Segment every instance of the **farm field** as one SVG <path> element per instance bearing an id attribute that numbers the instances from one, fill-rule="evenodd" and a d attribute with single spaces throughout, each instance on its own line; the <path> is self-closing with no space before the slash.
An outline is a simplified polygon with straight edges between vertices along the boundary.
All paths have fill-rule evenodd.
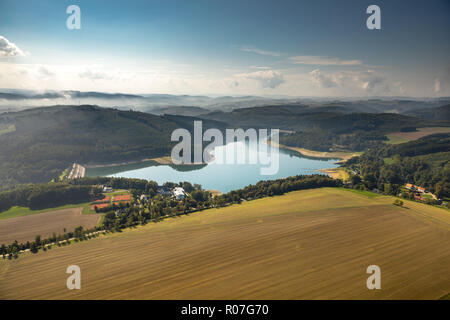
<path id="1" fill-rule="evenodd" d="M 286 195 L 252 201 L 219 209 L 212 209 L 135 228 L 36 254 L 25 253 L 18 260 L 0 260 L 0 299 L 437 299 L 450 293 L 450 215 L 448 210 L 409 201 L 402 208 L 391 205 L 395 198 L 335 188 L 324 188 L 292 192 Z M 65 268 L 74 264 L 81 267 L 81 290 L 67 290 Z M 374 264 L 381 267 L 381 290 L 368 290 L 366 268 Z"/>
<path id="2" fill-rule="evenodd" d="M 22 207 L 16 206 L 12 207 L 6 211 L 0 212 L 0 220 L 31 215 L 53 211 L 75 208 L 83 207 L 83 213 L 88 213 L 85 209 L 89 209 L 90 202 L 86 203 L 76 204 L 70 204 L 57 207 L 53 208 L 49 208 L 37 210 L 33 210 L 27 207 Z"/>
<path id="3" fill-rule="evenodd" d="M 98 214 L 83 214 L 83 207 L 79 207 L 77 208 L 69 208 L 49 211 L 37 214 L 22 216 L 0 220 L 0 244 L 9 244 L 17 240 L 19 243 L 34 240 L 36 235 L 40 235 L 43 239 L 50 236 L 54 233 L 63 235 L 65 227 L 68 231 L 73 231 L 74 227 L 82 226 L 86 228 L 91 228 L 99 224 L 102 215 Z"/>
<path id="4" fill-rule="evenodd" d="M 389 140 L 387 143 L 392 144 L 398 144 L 410 141 L 416 140 L 425 136 L 438 133 L 446 133 L 450 132 L 450 127 L 425 127 L 423 128 L 418 128 L 417 131 L 411 132 L 396 132 L 388 134 L 387 135 L 387 136 Z"/>

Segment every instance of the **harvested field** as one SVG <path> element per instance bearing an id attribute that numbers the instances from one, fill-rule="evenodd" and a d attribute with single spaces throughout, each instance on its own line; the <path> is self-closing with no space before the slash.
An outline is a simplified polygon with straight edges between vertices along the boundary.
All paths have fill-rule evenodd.
<path id="1" fill-rule="evenodd" d="M 369 197 L 362 193 L 334 188 L 324 188 L 294 192 L 281 196 L 250 201 L 220 209 L 213 209 L 156 223 L 36 254 L 27 253 L 17 259 L 0 261 L 0 299 L 320 299 L 437 299 L 450 292 L 450 216 L 449 211 L 405 200 L 405 209 L 392 205 L 393 197 L 376 195 Z M 81 267 L 81 290 L 67 290 L 65 269 L 73 263 Z M 374 264 L 381 267 L 381 290 L 368 290 L 366 268 Z"/>
<path id="2" fill-rule="evenodd" d="M 45 238 L 52 235 L 53 233 L 60 234 L 64 233 L 63 229 L 65 228 L 69 231 L 73 231 L 74 228 L 81 225 L 86 228 L 92 228 L 100 223 L 101 215 L 93 214 L 82 214 L 82 208 L 70 208 L 25 216 L 0 220 L 0 244 L 9 244 L 15 241 L 22 242 L 30 241 L 34 240 L 36 235 L 41 235 L 41 238 Z"/>
<path id="3" fill-rule="evenodd" d="M 406 142 L 416 140 L 425 136 L 438 133 L 446 133 L 450 132 L 450 127 L 427 127 L 423 128 L 418 128 L 417 131 L 411 132 L 397 132 L 388 134 L 387 136 L 389 139 L 388 143 L 393 144 L 397 144 Z"/>

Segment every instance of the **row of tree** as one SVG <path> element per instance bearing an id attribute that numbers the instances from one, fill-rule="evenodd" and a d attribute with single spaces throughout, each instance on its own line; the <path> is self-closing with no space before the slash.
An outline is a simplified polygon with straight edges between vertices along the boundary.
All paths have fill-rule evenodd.
<path id="1" fill-rule="evenodd" d="M 34 241 L 28 241 L 25 243 L 20 243 L 16 240 L 11 244 L 7 246 L 3 243 L 0 247 L 0 254 L 4 258 L 8 257 L 8 259 L 14 258 L 18 258 L 20 251 L 30 250 L 32 253 L 36 253 L 40 250 L 46 251 L 51 249 L 52 245 L 61 246 L 70 245 L 72 238 L 76 242 L 90 239 L 98 236 L 98 231 L 103 230 L 103 227 L 97 227 L 90 229 L 85 229 L 81 226 L 75 228 L 73 232 L 65 232 L 64 234 L 60 235 L 53 234 L 52 236 L 42 240 L 40 235 L 36 236 Z"/>
<path id="2" fill-rule="evenodd" d="M 0 212 L 7 210 L 13 206 L 19 206 L 28 207 L 32 209 L 42 209 L 55 207 L 60 205 L 81 203 L 90 201 L 100 195 L 102 190 L 98 187 L 89 185 L 73 185 L 66 183 L 43 183 L 45 184 L 28 185 L 8 191 L 2 192 L 0 194 Z"/>

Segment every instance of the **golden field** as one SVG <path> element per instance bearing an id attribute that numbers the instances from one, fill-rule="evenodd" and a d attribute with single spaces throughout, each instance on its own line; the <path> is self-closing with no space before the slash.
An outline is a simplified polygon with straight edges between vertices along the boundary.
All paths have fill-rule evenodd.
<path id="1" fill-rule="evenodd" d="M 418 128 L 417 131 L 409 132 L 396 132 L 388 134 L 387 136 L 389 140 L 388 143 L 392 144 L 396 144 L 403 143 L 411 141 L 416 140 L 425 136 L 438 133 L 449 133 L 450 131 L 450 127 L 425 127 L 423 128 Z"/>
<path id="2" fill-rule="evenodd" d="M 392 205 L 393 197 L 368 194 L 334 188 L 323 188 L 294 192 L 281 196 L 246 202 L 221 209 L 213 209 L 149 224 L 145 226 L 34 254 L 26 253 L 17 259 L 0 261 L 0 299 L 436 299 L 450 292 L 450 215 L 448 210 L 408 201 L 402 208 Z M 67 290 L 66 285 L 66 267 L 76 264 L 81 267 L 81 290 Z M 381 267 L 381 290 L 367 290 L 366 285 L 366 267 L 374 264 Z"/>
<path id="3" fill-rule="evenodd" d="M 68 231 L 73 231 L 74 227 L 82 226 L 87 229 L 97 226 L 101 220 L 102 214 L 83 214 L 83 207 L 77 208 L 68 208 L 33 214 L 24 215 L 0 220 L 0 245 L 4 244 L 8 245 L 17 240 L 19 243 L 29 241 L 33 241 L 38 234 L 43 239 L 52 236 L 53 233 L 57 234 L 64 234 L 64 227 Z"/>

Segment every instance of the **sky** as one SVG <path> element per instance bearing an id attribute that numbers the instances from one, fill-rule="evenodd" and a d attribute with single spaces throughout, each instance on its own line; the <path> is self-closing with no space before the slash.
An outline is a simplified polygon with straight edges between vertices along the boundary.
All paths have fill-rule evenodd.
<path id="1" fill-rule="evenodd" d="M 398 96 L 426 97 L 450 96 L 450 0 L 413 1 L 317 0 L 313 1 L 259 0 L 130 0 L 126 1 L 104 0 L 0 0 L 0 88 L 38 90 L 71 90 L 134 93 L 138 94 L 149 93 L 202 95 L 239 95 L 326 97 Z M 366 25 L 367 6 L 378 5 L 381 12 L 381 29 L 369 30 Z M 77 5 L 80 9 L 81 29 L 67 29 L 66 22 L 70 15 L 66 11 L 70 5 Z"/>

